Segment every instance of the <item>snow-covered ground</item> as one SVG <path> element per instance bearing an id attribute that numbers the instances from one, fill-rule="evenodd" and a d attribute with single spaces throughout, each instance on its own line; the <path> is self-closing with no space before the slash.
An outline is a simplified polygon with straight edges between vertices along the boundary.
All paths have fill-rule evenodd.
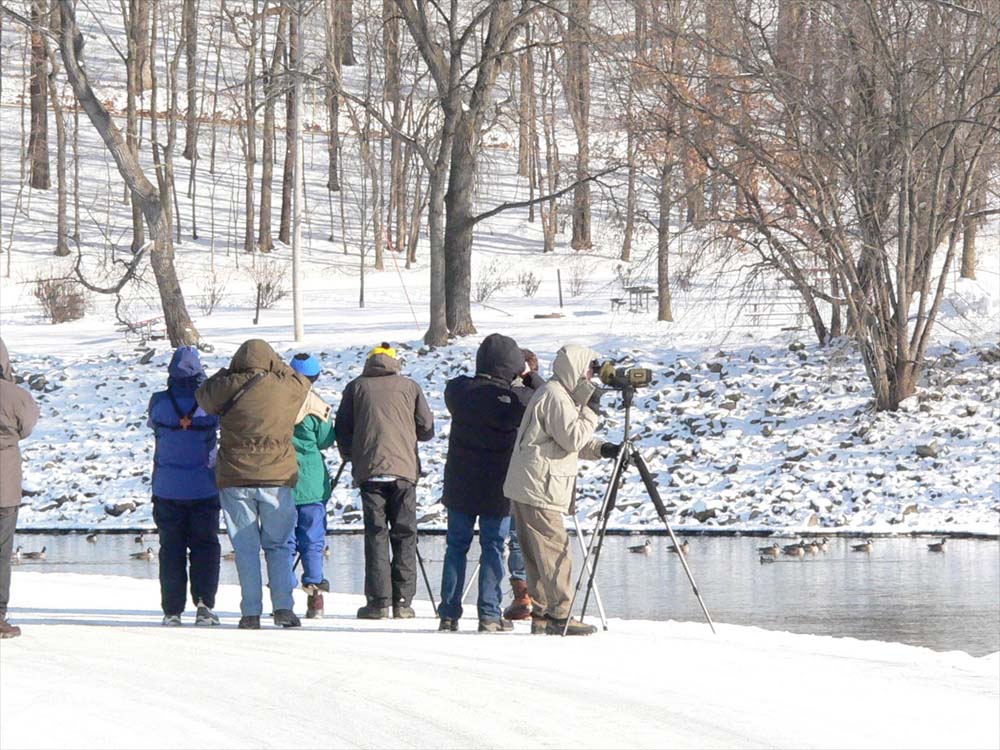
<path id="1" fill-rule="evenodd" d="M 22 638 L 0 642 L 0 747 L 547 747 L 996 748 L 1000 743 L 1000 653 L 978 659 L 959 652 L 941 653 L 910 646 L 764 631 L 720 624 L 714 636 L 705 624 L 611 620 L 609 631 L 581 640 L 529 635 L 521 622 L 513 634 L 482 636 L 473 632 L 475 620 L 465 620 L 460 634 L 439 634 L 428 603 L 417 602 L 417 620 L 360 622 L 352 616 L 362 597 L 333 595 L 327 599 L 327 618 L 294 631 L 237 631 L 238 588 L 224 585 L 218 599 L 224 627 L 165 629 L 159 627 L 158 588 L 154 580 L 15 572 L 16 605 L 11 615 L 25 629 Z"/>

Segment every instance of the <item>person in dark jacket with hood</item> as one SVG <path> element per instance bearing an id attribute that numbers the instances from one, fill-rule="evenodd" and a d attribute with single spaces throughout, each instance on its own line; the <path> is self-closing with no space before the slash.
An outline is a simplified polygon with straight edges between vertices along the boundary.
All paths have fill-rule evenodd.
<path id="1" fill-rule="evenodd" d="M 31 433 L 39 417 L 39 407 L 29 392 L 15 384 L 9 357 L 4 341 L 0 338 L 0 638 L 18 637 L 21 633 L 20 628 L 9 623 L 6 618 L 11 584 L 11 557 L 18 512 L 22 497 L 20 441 L 26 439 Z"/>
<path id="2" fill-rule="evenodd" d="M 441 587 L 440 631 L 455 631 L 463 611 L 461 599 L 464 589 L 467 556 L 478 519 L 481 552 L 477 606 L 480 632 L 500 632 L 514 629 L 510 621 L 501 616 L 501 583 L 504 572 L 503 549 L 510 527 L 510 506 L 502 490 L 516 436 L 532 388 L 514 384 L 518 378 L 529 377 L 523 352 L 512 338 L 495 333 L 485 337 L 477 352 L 475 377 L 460 376 L 449 381 L 445 389 L 445 403 L 452 417 L 452 422 L 444 474 L 443 503 L 448 510 L 447 546 Z"/>
<path id="3" fill-rule="evenodd" d="M 260 551 L 264 550 L 274 625 L 294 628 L 301 624 L 293 609 L 293 591 L 296 585 L 289 539 L 296 525 L 296 510 L 292 491 L 298 480 L 298 462 L 293 442 L 293 430 L 310 390 L 310 381 L 283 362 L 268 343 L 258 338 L 245 341 L 234 354 L 229 369 L 223 368 L 204 383 L 195 394 L 199 404 L 207 413 L 220 416 L 221 435 L 215 475 L 227 530 L 235 552 L 235 560 L 241 588 L 241 629 L 258 629 L 263 608 Z"/>
<path id="4" fill-rule="evenodd" d="M 365 592 L 367 604 L 358 610 L 358 619 L 381 619 L 387 617 L 391 601 L 393 617 L 412 618 L 414 614 L 411 604 L 416 588 L 416 485 L 421 471 L 416 443 L 431 440 L 434 433 L 433 416 L 422 391 L 416 382 L 400 374 L 400 363 L 393 348 L 386 342 L 370 351 L 361 376 L 347 384 L 337 411 L 334 430 L 342 460 L 351 461 L 354 484 L 360 487 L 365 531 Z"/>
<path id="5" fill-rule="evenodd" d="M 206 377 L 196 347 L 182 346 L 175 350 L 168 368 L 167 389 L 153 394 L 148 406 L 148 424 L 155 432 L 154 466 L 152 479 L 153 515 L 159 534 L 159 574 L 164 626 L 180 626 L 186 598 L 188 554 L 190 558 L 191 595 L 196 607 L 195 625 L 219 625 L 219 620 L 213 611 L 218 587 L 221 550 L 218 538 L 220 505 L 213 470 L 217 445 L 218 417 L 206 413 L 196 402 L 195 393 Z"/>

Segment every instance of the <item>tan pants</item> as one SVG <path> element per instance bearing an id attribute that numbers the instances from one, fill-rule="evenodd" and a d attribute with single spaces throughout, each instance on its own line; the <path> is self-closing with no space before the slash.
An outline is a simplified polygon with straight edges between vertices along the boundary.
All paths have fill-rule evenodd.
<path id="1" fill-rule="evenodd" d="M 551 618 L 562 619 L 568 617 L 571 597 L 572 560 L 568 535 L 565 528 L 563 514 L 555 510 L 547 510 L 511 501 L 511 506 L 524 559 L 529 592 L 534 601 L 533 614 L 537 616 L 548 614 Z"/>

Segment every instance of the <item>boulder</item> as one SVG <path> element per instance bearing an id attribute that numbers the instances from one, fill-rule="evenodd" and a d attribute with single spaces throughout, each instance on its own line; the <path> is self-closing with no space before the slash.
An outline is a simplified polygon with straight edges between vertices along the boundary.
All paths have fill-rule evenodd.
<path id="1" fill-rule="evenodd" d="M 924 445 L 917 445 L 915 448 L 916 455 L 922 458 L 938 458 L 941 453 L 941 448 L 937 441 L 932 441 L 931 443 Z"/>

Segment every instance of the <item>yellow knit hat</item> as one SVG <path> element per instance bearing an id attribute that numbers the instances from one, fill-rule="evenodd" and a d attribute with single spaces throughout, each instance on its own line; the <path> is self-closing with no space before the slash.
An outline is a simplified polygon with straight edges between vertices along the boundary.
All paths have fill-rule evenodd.
<path id="1" fill-rule="evenodd" d="M 397 358 L 396 350 L 386 342 L 383 342 L 371 350 L 368 355 L 368 359 L 380 354 L 386 355 L 393 359 Z"/>

